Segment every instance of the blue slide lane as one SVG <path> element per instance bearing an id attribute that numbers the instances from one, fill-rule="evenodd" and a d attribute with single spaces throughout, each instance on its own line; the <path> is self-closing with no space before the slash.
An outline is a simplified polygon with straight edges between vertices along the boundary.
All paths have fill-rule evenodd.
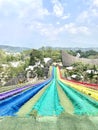
<path id="1" fill-rule="evenodd" d="M 4 92 L 0 94 L 0 101 L 10 97 L 17 94 L 23 92 L 21 91 L 25 91 L 25 90 L 30 88 L 36 86 L 36 84 L 34 85 L 33 83 L 32 85 L 24 86 L 25 87 L 15 89 L 10 91 Z M 37 84 L 37 86 L 43 84 L 44 82 Z"/>
<path id="2" fill-rule="evenodd" d="M 53 78 L 53 76 L 52 74 L 52 78 L 44 82 L 45 83 L 35 85 L 34 87 L 19 94 L 4 100 L 0 101 L 0 116 L 14 116 L 15 114 L 24 103 L 25 103 L 37 93 L 45 86 L 49 83 L 50 83 Z"/>

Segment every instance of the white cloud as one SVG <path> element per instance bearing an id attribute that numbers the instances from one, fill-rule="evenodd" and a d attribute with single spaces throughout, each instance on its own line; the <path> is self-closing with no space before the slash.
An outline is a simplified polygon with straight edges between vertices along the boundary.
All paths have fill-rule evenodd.
<path id="1" fill-rule="evenodd" d="M 70 14 L 68 14 L 63 16 L 62 15 L 62 19 L 65 19 L 63 20 L 70 18 Z"/>
<path id="2" fill-rule="evenodd" d="M 17 0 L 13 1 L 15 0 L 0 0 L 0 7 L 1 7 L 8 4 L 15 6 L 18 6 L 19 1 Z M 20 1 L 21 1 L 22 0 L 20 0 Z"/>
<path id="3" fill-rule="evenodd" d="M 76 21 L 79 22 L 86 22 L 84 21 L 88 20 L 89 16 L 89 12 L 87 10 L 82 12 L 81 12 L 77 18 Z"/>
<path id="4" fill-rule="evenodd" d="M 40 8 L 39 10 L 39 14 L 43 16 L 44 15 L 50 15 L 49 11 L 46 9 Z"/>
<path id="5" fill-rule="evenodd" d="M 0 27 L 1 29 L 2 25 L 0 22 Z"/>
<path id="6" fill-rule="evenodd" d="M 19 6 L 17 1 L 9 0 L 0 0 L 0 11 L 4 16 L 8 16 L 12 13 L 17 12 Z"/>
<path id="7" fill-rule="evenodd" d="M 1 19 L 0 24 L 1 22 L 1 27 L 4 26 L 2 27 L 10 26 L 8 27 L 12 29 L 12 25 L 11 24 L 13 23 L 13 28 L 16 24 L 17 24 L 16 31 L 16 35 L 14 36 L 18 37 L 19 33 L 17 35 L 17 29 L 20 29 L 20 27 L 24 30 L 26 31 L 29 36 L 26 35 L 24 31 L 19 32 L 21 33 L 23 32 L 23 38 L 20 38 L 22 42 L 26 37 L 31 37 L 31 41 L 36 40 L 36 38 L 32 40 L 32 38 L 36 37 L 39 39 L 37 40 L 41 39 L 43 40 L 44 38 L 48 40 L 58 40 L 58 39 L 62 40 L 64 36 L 64 42 L 65 42 L 67 38 L 72 39 L 68 37 L 75 37 L 77 38 L 78 36 L 83 37 L 87 37 L 87 35 L 91 36 L 93 40 L 93 35 L 97 35 L 97 33 L 98 31 L 93 31 L 92 24 L 94 24 L 96 25 L 98 18 L 98 0 L 83 0 L 86 2 L 86 6 L 81 8 L 82 4 L 79 5 L 79 9 L 78 6 L 75 10 L 71 9 L 69 9 L 73 6 L 75 9 L 74 4 L 77 3 L 72 1 L 70 6 L 68 5 L 69 3 L 67 0 L 66 2 L 63 0 L 51 0 L 51 2 L 49 4 L 53 3 L 51 4 L 53 5 L 48 5 L 48 1 L 46 0 L 47 3 L 43 4 L 43 0 L 0 0 L 0 12 L 1 16 L 3 16 L 4 14 L 5 17 L 1 17 Z M 78 16 L 77 21 L 75 21 L 75 18 L 77 14 Z M 9 23 L 6 23 L 5 18 L 6 20 L 6 16 Z M 67 22 L 66 18 L 67 19 L 68 19 L 69 24 L 66 24 Z M 97 29 L 95 26 L 95 30 L 98 30 L 98 27 Z M 45 19 L 46 17 L 44 16 L 50 16 Z M 52 6 L 53 8 L 53 12 L 51 12 L 52 10 Z M 79 15 L 79 13 L 81 9 L 81 13 Z M 94 38 L 97 42 L 97 36 L 96 39 Z M 2 31 L 1 29 L 1 33 L 2 35 Z M 5 41 L 5 37 L 4 35 L 4 39 Z M 80 9 L 79 10 L 79 11 L 76 10 Z M 50 12 L 48 11 L 49 9 L 50 11 Z M 90 23 L 91 21 L 91 25 Z M 14 24 L 15 23 L 16 23 L 15 25 Z"/>
<path id="8" fill-rule="evenodd" d="M 60 25 L 60 22 L 56 22 L 57 25 Z"/>
<path id="9" fill-rule="evenodd" d="M 98 0 L 93 0 L 93 5 L 97 7 L 98 7 Z"/>
<path id="10" fill-rule="evenodd" d="M 58 17 L 59 17 L 63 16 L 64 10 L 63 6 L 62 5 L 59 1 L 60 0 L 52 0 L 53 6 L 53 13 Z"/>
<path id="11" fill-rule="evenodd" d="M 42 36 L 48 39 L 53 40 L 59 39 L 59 38 L 61 34 L 62 33 L 73 34 L 71 35 L 78 34 L 89 35 L 90 33 L 89 29 L 87 28 L 89 27 L 83 26 L 77 26 L 73 23 L 66 24 L 61 26 L 57 27 L 52 24 L 47 24 L 43 23 L 45 24 L 38 22 L 33 22 L 29 27 L 32 32 L 36 31 L 38 33 Z M 56 23 L 60 25 L 60 23 L 58 22 Z"/>
<path id="12" fill-rule="evenodd" d="M 0 8 L 2 6 L 3 2 L 3 0 L 0 0 Z"/>
<path id="13" fill-rule="evenodd" d="M 42 36 L 43 36 L 51 40 L 54 40 L 58 38 L 60 33 L 63 32 L 63 27 L 55 27 L 55 26 L 51 24 L 47 24 L 38 22 L 33 22 L 29 27 L 33 33 L 33 31 L 39 32 L 38 33 Z M 59 24 L 58 22 L 57 24 Z"/>
<path id="14" fill-rule="evenodd" d="M 59 17 L 63 15 L 63 9 L 61 5 L 56 5 L 55 3 L 54 8 L 54 12 L 57 17 Z"/>
<path id="15" fill-rule="evenodd" d="M 94 8 L 89 8 L 88 10 L 81 12 L 78 16 L 76 20 L 78 23 L 83 23 L 88 24 L 92 23 L 92 21 L 98 18 L 98 9 Z"/>
<path id="16" fill-rule="evenodd" d="M 96 9 L 92 9 L 91 12 L 92 16 L 93 16 L 97 17 L 98 15 L 98 10 Z"/>
<path id="17" fill-rule="evenodd" d="M 76 34 L 77 33 L 77 29 L 73 23 L 68 23 L 70 24 L 65 24 L 64 29 L 65 27 L 66 31 L 70 32 L 68 33 Z"/>
<path id="18" fill-rule="evenodd" d="M 77 32 L 79 32 L 87 35 L 91 34 L 91 33 L 88 27 L 84 26 L 81 26 L 77 28 Z"/>
<path id="19" fill-rule="evenodd" d="M 70 24 L 65 24 L 65 26 L 64 27 L 66 31 L 72 34 L 76 34 L 81 33 L 87 35 L 91 34 L 90 33 L 90 29 L 89 31 L 88 27 L 84 26 L 77 26 L 73 23 L 68 23 Z"/>
<path id="20" fill-rule="evenodd" d="M 35 1 L 29 4 L 29 5 L 24 7 L 24 9 L 21 9 L 20 14 L 20 16 L 22 12 L 23 16 L 24 17 L 28 17 L 28 15 L 30 19 L 41 19 L 45 17 L 43 16 L 49 15 L 50 15 L 50 14 L 47 9 L 43 8 L 42 4 L 42 0 L 36 2 L 36 0 L 32 0 Z"/>
<path id="21" fill-rule="evenodd" d="M 76 22 L 89 24 L 93 24 L 94 26 L 94 21 L 97 21 L 98 19 L 98 0 L 87 0 L 89 1 L 84 0 L 84 2 L 87 2 L 88 7 L 84 10 L 82 10 L 80 14 L 79 13 L 77 19 L 76 17 Z"/>
<path id="22" fill-rule="evenodd" d="M 45 17 L 43 16 L 47 16 L 50 15 L 50 14 L 47 9 L 45 9 L 41 7 L 38 7 L 34 6 L 37 8 L 34 8 L 30 7 L 32 8 L 29 7 L 22 9 L 19 11 L 19 18 L 29 18 L 34 20 L 35 19 L 41 19 Z"/>
<path id="23" fill-rule="evenodd" d="M 47 9 L 43 8 L 43 4 L 42 2 L 44 1 L 40 0 L 36 1 L 37 0 L 0 0 L 0 8 L 3 8 L 1 9 L 3 14 L 6 16 L 10 15 L 11 14 L 16 13 L 19 19 L 20 18 L 28 18 L 32 19 L 30 18 L 34 19 L 38 18 L 38 19 L 42 18 L 47 15 L 51 15 L 50 14 Z M 10 10 L 9 8 L 10 6 Z"/>

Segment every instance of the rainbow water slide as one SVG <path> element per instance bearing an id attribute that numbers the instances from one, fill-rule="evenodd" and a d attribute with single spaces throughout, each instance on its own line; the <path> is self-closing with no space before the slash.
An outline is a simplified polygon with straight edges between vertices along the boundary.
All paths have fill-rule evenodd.
<path id="1" fill-rule="evenodd" d="M 1 93 L 0 96 L 1 101 L 0 102 L 0 116 L 32 116 L 35 114 L 37 114 L 37 116 L 57 116 L 64 112 L 67 113 L 75 114 L 80 115 L 98 115 L 98 91 L 89 87 L 88 88 L 86 84 L 83 84 L 67 80 L 62 78 L 60 71 L 58 67 L 53 67 L 51 75 L 51 78 L 41 83 L 33 85 L 25 86 L 24 86 L 21 88 L 16 89 Z"/>
<path id="2" fill-rule="evenodd" d="M 58 72 L 57 76 L 58 74 L 58 80 L 59 78 L 58 82 L 63 90 L 67 95 L 72 102 L 74 106 L 74 112 L 75 114 L 86 115 L 94 115 L 98 114 L 98 102 L 95 100 L 90 97 L 92 96 L 88 96 L 87 92 L 91 90 L 83 90 L 86 88 L 81 85 L 78 85 L 70 81 L 65 80 L 61 78 L 60 70 L 58 68 L 57 74 Z M 94 90 L 96 95 L 97 91 Z M 84 91 L 87 91 L 85 94 Z M 92 94 L 92 91 L 91 92 Z"/>
<path id="3" fill-rule="evenodd" d="M 35 85 L 31 88 L 22 92 L 22 91 L 16 95 L 11 94 L 13 95 L 12 96 L 5 99 L 1 101 L 0 102 L 0 116 L 11 116 L 15 115 L 15 113 L 19 110 L 21 106 L 27 102 L 31 98 L 36 94 L 44 87 L 50 82 L 51 82 L 51 81 L 53 78 L 53 73 L 52 76 L 49 80 L 46 80 L 45 82 L 38 84 Z"/>
<path id="4" fill-rule="evenodd" d="M 51 83 L 48 87 L 47 89 L 35 104 L 32 108 L 29 114 L 32 113 L 33 109 L 34 110 L 38 111 L 38 115 L 43 116 L 41 115 L 47 116 L 51 116 L 60 115 L 58 114 L 62 113 L 63 109 L 63 107 L 61 106 L 57 90 L 56 79 L 55 75 L 56 73 L 56 68 L 54 68 L 54 78 Z"/>
<path id="5" fill-rule="evenodd" d="M 90 84 L 89 85 L 84 85 L 84 84 L 82 84 L 83 83 L 77 82 L 75 81 L 74 83 L 73 81 L 69 80 L 63 78 L 63 79 L 61 74 L 60 69 L 57 70 L 59 71 L 59 76 L 62 81 L 65 82 L 65 84 L 70 86 L 76 89 L 79 91 L 93 98 L 94 99 L 98 101 L 98 90 L 94 88 L 97 88 L 98 86 L 96 85 L 96 87 L 95 87 L 95 85 L 94 86 L 92 85 L 91 87 Z M 92 86 L 93 86 L 93 87 Z"/>

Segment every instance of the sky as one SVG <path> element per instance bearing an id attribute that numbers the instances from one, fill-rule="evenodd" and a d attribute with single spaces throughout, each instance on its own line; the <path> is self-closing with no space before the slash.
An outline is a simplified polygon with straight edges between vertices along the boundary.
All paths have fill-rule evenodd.
<path id="1" fill-rule="evenodd" d="M 39 48 L 43 46 L 62 47 L 80 47 L 84 48 L 89 47 L 98 47 L 98 0 L 0 0 L 0 45 L 7 45 L 23 47 L 38 48 Z"/>

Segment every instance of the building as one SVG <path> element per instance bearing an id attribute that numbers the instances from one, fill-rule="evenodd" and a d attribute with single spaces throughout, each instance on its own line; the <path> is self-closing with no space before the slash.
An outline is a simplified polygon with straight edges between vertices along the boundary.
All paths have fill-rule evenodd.
<path id="1" fill-rule="evenodd" d="M 81 58 L 73 56 L 64 51 L 62 51 L 62 60 L 63 66 L 70 66 L 75 63 L 77 62 L 81 62 L 85 64 L 98 65 L 98 59 L 93 59 Z"/>

